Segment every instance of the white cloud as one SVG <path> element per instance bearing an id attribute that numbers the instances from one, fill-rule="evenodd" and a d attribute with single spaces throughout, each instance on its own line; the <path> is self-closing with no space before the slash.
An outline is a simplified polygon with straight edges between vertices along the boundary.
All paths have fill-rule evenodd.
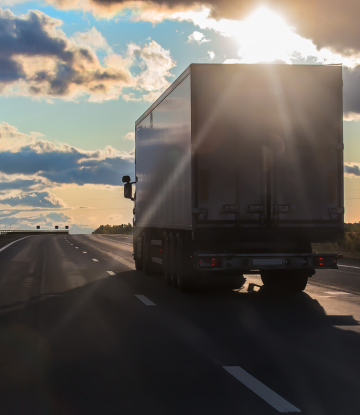
<path id="1" fill-rule="evenodd" d="M 349 112 L 345 114 L 344 115 L 343 120 L 346 121 L 360 121 L 360 115 L 359 113 Z"/>
<path id="2" fill-rule="evenodd" d="M 152 41 L 142 47 L 132 43 L 128 47 L 127 55 L 131 59 L 133 63 L 138 62 L 138 66 L 144 69 L 139 75 L 135 77 L 136 81 L 136 86 L 149 92 L 160 91 L 164 91 L 170 84 L 167 78 L 175 76 L 170 73 L 170 70 L 177 64 L 172 58 L 169 50 L 163 49 L 159 44 L 154 41 Z"/>
<path id="3" fill-rule="evenodd" d="M 199 44 L 199 45 L 203 43 L 209 42 L 211 41 L 210 39 L 206 39 L 204 34 L 198 31 L 194 31 L 193 33 L 188 36 L 188 43 L 193 43 L 195 42 Z"/>
<path id="4" fill-rule="evenodd" d="M 169 51 L 164 49 L 155 40 L 141 45 L 129 44 L 124 55 L 114 53 L 105 38 L 95 27 L 84 32 L 77 32 L 69 39 L 61 29 L 62 21 L 51 17 L 39 11 L 32 11 L 25 15 L 17 16 L 9 10 L 0 10 L 0 17 L 3 25 L 0 71 L 0 92 L 4 95 L 18 95 L 49 99 L 57 97 L 68 100 L 75 100 L 84 95 L 91 101 L 99 102 L 107 100 L 118 99 L 123 93 L 123 88 L 130 88 L 138 93 L 138 98 L 154 91 L 162 92 L 169 84 L 168 78 L 172 76 L 170 70 L 176 65 Z M 101 61 L 95 52 L 100 50 L 106 53 Z M 30 37 L 36 39 L 36 43 L 26 41 Z"/>
<path id="5" fill-rule="evenodd" d="M 109 53 L 113 52 L 106 39 L 94 26 L 90 30 L 83 32 L 76 32 L 71 38 L 76 44 L 82 47 L 88 48 L 92 48 L 94 50 L 103 50 Z"/>
<path id="6" fill-rule="evenodd" d="M 210 50 L 207 52 L 209 56 L 210 61 L 211 59 L 212 61 L 215 57 L 215 53 L 212 51 Z"/>
<path id="7" fill-rule="evenodd" d="M 72 210 L 85 212 L 87 224 L 88 222 L 87 214 L 92 214 L 91 206 L 69 206 L 60 198 L 55 195 L 57 189 L 72 186 L 83 186 L 101 189 L 115 188 L 122 185 L 121 176 L 127 174 L 134 175 L 134 151 L 128 152 L 119 151 L 110 146 L 94 151 L 90 151 L 77 148 L 65 143 L 54 143 L 49 141 L 40 133 L 24 134 L 14 126 L 7 123 L 0 123 L 0 223 L 9 225 L 13 227 L 32 228 L 37 224 L 46 227 L 52 227 L 54 223 L 61 225 L 60 217 L 50 216 L 49 211 L 63 216 L 65 211 L 71 214 Z M 80 233 L 88 233 L 100 224 L 93 218 L 90 225 L 78 224 L 69 215 L 65 222 L 72 224 L 73 231 Z M 119 217 L 113 217 L 114 223 L 118 224 Z"/>
<path id="8" fill-rule="evenodd" d="M 135 133 L 133 132 L 129 132 L 122 138 L 125 140 L 135 140 Z"/>

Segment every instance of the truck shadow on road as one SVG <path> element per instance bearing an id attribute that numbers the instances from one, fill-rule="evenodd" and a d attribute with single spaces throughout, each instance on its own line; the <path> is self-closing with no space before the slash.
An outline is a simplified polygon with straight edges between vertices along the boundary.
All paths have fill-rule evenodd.
<path id="1" fill-rule="evenodd" d="M 3 308 L 0 318 L 0 413 L 53 414 L 146 413 L 196 414 L 201 413 L 214 414 L 238 414 L 243 388 L 222 374 L 222 366 L 237 364 L 300 408 L 304 414 L 354 414 L 360 412 L 358 399 L 360 364 L 360 333 L 338 328 L 358 325 L 353 316 L 327 315 L 317 300 L 304 293 L 284 295 L 261 289 L 257 292 L 235 291 L 211 291 L 204 293 L 184 294 L 164 285 L 157 277 L 147 277 L 135 271 L 127 271 L 115 276 L 110 276 L 71 290 L 38 297 L 16 310 Z M 134 296 L 143 293 L 157 305 L 149 308 Z"/>

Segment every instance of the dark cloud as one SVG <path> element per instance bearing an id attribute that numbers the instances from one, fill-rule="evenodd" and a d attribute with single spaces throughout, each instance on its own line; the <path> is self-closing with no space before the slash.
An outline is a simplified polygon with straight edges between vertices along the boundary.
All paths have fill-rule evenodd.
<path id="1" fill-rule="evenodd" d="M 22 174 L 29 175 L 38 174 L 54 183 L 73 183 L 81 185 L 87 184 L 118 185 L 122 184 L 121 179 L 122 175 L 133 173 L 134 169 L 133 161 L 118 157 L 98 158 L 94 160 L 86 160 L 97 154 L 91 154 L 83 153 L 69 146 L 69 151 L 65 152 L 55 148 L 51 151 L 39 153 L 30 146 L 25 146 L 16 153 L 10 152 L 0 152 L 0 171 L 8 175 L 15 174 Z"/>
<path id="2" fill-rule="evenodd" d="M 279 13 L 287 20 L 289 24 L 296 27 L 299 34 L 314 41 L 319 47 L 332 46 L 340 51 L 350 48 L 360 49 L 359 21 L 360 11 L 360 0 L 354 0 L 237 0 L 202 0 L 198 1 L 188 0 L 153 0 L 151 3 L 145 0 L 142 2 L 138 0 L 137 5 L 143 3 L 145 8 L 149 9 L 149 3 L 154 5 L 154 13 L 147 14 L 147 18 L 152 15 L 155 23 L 157 9 L 159 14 L 164 12 L 164 6 L 173 11 L 188 10 L 199 5 L 211 6 L 214 18 L 244 19 L 259 6 L 266 6 Z M 101 15 L 107 12 L 116 14 L 120 7 L 131 7 L 131 2 L 120 0 L 89 0 L 85 1 L 63 0 L 47 0 L 52 4 L 60 8 L 67 9 L 82 8 L 87 11 L 92 10 Z"/>
<path id="3" fill-rule="evenodd" d="M 351 175 L 358 176 L 359 178 L 360 174 L 360 166 L 359 164 L 349 163 L 344 165 L 344 171 L 346 175 Z"/>
<path id="4" fill-rule="evenodd" d="M 12 190 L 19 190 L 26 191 L 31 189 L 32 187 L 42 185 L 41 181 L 38 179 L 14 179 L 16 180 L 8 181 L 0 181 L 0 191 L 1 193 L 5 191 Z"/>
<path id="5" fill-rule="evenodd" d="M 1 57 L 1 54 L 0 57 L 0 82 L 3 83 L 10 83 L 18 80 L 22 78 L 24 78 L 24 73 L 21 65 L 18 63 L 6 57 Z"/>
<path id="6" fill-rule="evenodd" d="M 29 206 L 43 208 L 60 208 L 64 207 L 64 204 L 52 194 L 48 192 L 33 192 L 29 193 L 21 193 L 21 195 L 0 199 L 0 203 L 5 205 L 16 206 Z"/>
<path id="7" fill-rule="evenodd" d="M 25 16 L 17 16 L 8 10 L 0 10 L 0 84 L 11 84 L 21 79 L 25 80 L 30 94 L 37 95 L 67 96 L 78 91 L 92 93 L 99 91 L 105 94 L 114 83 L 121 88 L 122 84 L 130 84 L 130 74 L 126 68 L 114 68 L 102 67 L 93 50 L 77 45 L 75 41 L 71 41 L 60 31 L 55 31 L 61 22 L 39 11 L 31 11 Z M 48 65 L 51 69 L 46 70 L 42 67 L 43 63 L 33 64 L 29 66 L 26 60 L 32 57 L 47 58 L 53 61 L 53 65 Z"/>
<path id="8" fill-rule="evenodd" d="M 344 87 L 343 85 L 344 105 L 344 113 L 360 113 L 360 67 L 355 67 L 357 68 L 351 70 L 349 69 L 343 68 L 343 81 Z"/>
<path id="9" fill-rule="evenodd" d="M 67 50 L 67 45 L 65 40 L 58 37 L 50 37 L 47 28 L 54 25 L 54 20 L 44 14 L 37 12 L 29 12 L 26 19 L 14 15 L 7 10 L 0 14 L 0 33 L 1 55 L 4 57 L 10 57 L 18 55 L 33 56 L 37 55 L 50 56 L 58 56 L 61 60 L 69 62 L 75 57 L 72 51 Z"/>

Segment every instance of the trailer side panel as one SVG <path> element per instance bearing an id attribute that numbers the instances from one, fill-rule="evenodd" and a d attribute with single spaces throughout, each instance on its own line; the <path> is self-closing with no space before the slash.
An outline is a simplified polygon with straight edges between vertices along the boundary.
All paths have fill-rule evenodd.
<path id="1" fill-rule="evenodd" d="M 190 74 L 155 107 L 151 113 L 136 126 L 136 174 L 137 178 L 136 189 L 136 227 L 150 227 L 188 229 L 192 229 L 191 172 L 191 121 Z"/>

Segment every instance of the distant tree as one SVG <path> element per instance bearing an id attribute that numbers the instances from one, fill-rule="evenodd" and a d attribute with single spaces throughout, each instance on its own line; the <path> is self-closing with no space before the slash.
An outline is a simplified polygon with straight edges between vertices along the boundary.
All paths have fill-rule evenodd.
<path id="1" fill-rule="evenodd" d="M 360 232 L 360 223 L 345 223 L 345 224 L 344 228 L 345 232 Z"/>
<path id="2" fill-rule="evenodd" d="M 314 253 L 329 252 L 336 252 L 344 255 L 345 258 L 360 258 L 360 223 L 345 223 L 344 229 L 345 231 L 344 238 L 337 241 L 333 243 L 322 243 L 312 244 Z"/>
<path id="3" fill-rule="evenodd" d="M 99 226 L 96 230 L 91 233 L 95 234 L 122 234 L 129 235 L 133 233 L 133 227 L 129 222 L 128 224 L 114 225 L 103 225 Z"/>

